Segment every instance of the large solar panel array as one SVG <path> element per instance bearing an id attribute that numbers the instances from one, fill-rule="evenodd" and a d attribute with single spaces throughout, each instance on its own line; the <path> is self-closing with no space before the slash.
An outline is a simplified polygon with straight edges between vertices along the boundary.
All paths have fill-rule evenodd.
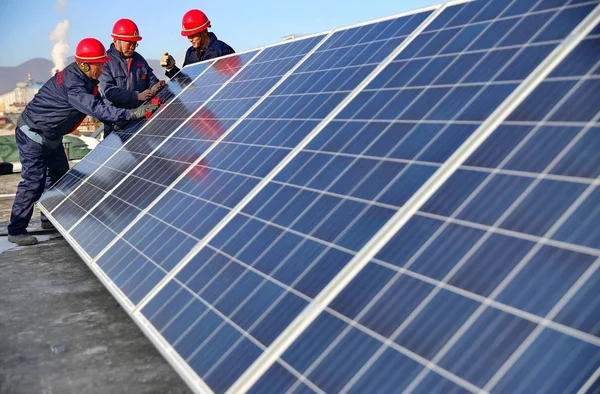
<path id="1" fill-rule="evenodd" d="M 183 68 L 161 95 L 167 103 L 150 121 L 131 125 L 111 135 L 41 198 L 40 207 L 195 392 L 355 392 L 507 392 L 594 392 L 600 390 L 600 244 L 598 176 L 600 172 L 600 85 L 600 9 L 596 0 L 493 0 L 451 3 L 291 41 Z"/>

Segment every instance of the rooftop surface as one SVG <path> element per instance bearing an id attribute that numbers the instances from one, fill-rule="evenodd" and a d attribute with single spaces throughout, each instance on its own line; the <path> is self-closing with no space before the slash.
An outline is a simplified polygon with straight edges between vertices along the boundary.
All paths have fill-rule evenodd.
<path id="1" fill-rule="evenodd" d="M 41 241 L 37 246 L 15 247 L 6 240 L 6 228 L 13 200 L 0 198 L 0 393 L 189 393 L 189 389 L 69 245 L 57 232 L 43 232 L 39 227 L 39 212 L 35 213 L 30 229 Z M 0 194 L 14 193 L 21 174 L 0 176 Z M 58 351 L 54 353 L 51 349 L 54 344 Z"/>

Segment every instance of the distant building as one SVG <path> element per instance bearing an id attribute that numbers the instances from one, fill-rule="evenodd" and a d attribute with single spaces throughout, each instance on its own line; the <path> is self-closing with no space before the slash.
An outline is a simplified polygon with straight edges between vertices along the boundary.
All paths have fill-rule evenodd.
<path id="1" fill-rule="evenodd" d="M 22 112 L 27 104 L 32 100 L 34 96 L 41 88 L 42 84 L 34 83 L 29 72 L 27 82 L 18 82 L 15 89 L 13 91 L 0 95 L 0 105 L 3 109 L 3 112 L 10 113 L 18 113 Z"/>
<path id="2" fill-rule="evenodd" d="M 20 113 L 22 113 L 26 106 L 33 98 L 36 93 L 40 90 L 43 85 L 33 81 L 30 73 L 28 73 L 28 81 L 16 83 L 16 89 L 10 92 L 0 95 L 0 127 L 10 122 L 15 123 Z M 83 121 L 73 133 L 77 135 L 81 134 L 86 135 L 92 134 L 101 124 L 99 121 L 87 115 Z"/>

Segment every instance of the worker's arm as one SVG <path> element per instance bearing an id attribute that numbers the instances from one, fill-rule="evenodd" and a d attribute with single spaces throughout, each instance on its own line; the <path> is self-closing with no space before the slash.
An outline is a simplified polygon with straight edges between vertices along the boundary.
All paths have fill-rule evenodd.
<path id="1" fill-rule="evenodd" d="M 71 105 L 80 112 L 93 117 L 103 122 L 115 122 L 125 120 L 130 120 L 131 110 L 118 108 L 106 104 L 101 98 L 87 91 L 84 86 L 75 85 L 68 88 L 68 100 L 70 105 Z"/>
<path id="2" fill-rule="evenodd" d="M 105 98 L 116 106 L 124 108 L 134 108 L 139 105 L 138 92 L 121 88 L 117 85 L 115 77 L 114 78 L 110 64 L 110 63 L 106 64 L 102 73 L 99 79 L 100 83 L 100 90 Z"/>
<path id="3" fill-rule="evenodd" d="M 165 75 L 170 79 L 177 74 L 180 70 L 177 66 L 172 66 L 174 67 L 169 70 L 166 70 Z"/>

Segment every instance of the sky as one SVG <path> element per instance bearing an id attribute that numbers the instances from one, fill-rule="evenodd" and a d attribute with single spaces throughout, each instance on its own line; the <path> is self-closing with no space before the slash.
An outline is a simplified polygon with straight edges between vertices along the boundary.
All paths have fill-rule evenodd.
<path id="1" fill-rule="evenodd" d="M 440 0 L 230 0 L 201 2 L 190 0 L 103 0 L 99 1 L 79 0 L 2 0 L 0 16 L 0 66 L 16 66 L 32 58 L 41 57 L 51 59 L 51 53 L 54 43 L 48 38 L 58 23 L 66 19 L 70 22 L 67 37 L 69 46 L 68 55 L 73 55 L 78 41 L 86 37 L 95 37 L 108 46 L 112 41 L 110 34 L 114 22 L 121 18 L 128 18 L 135 21 L 143 38 L 137 51 L 147 59 L 159 59 L 164 52 L 170 52 L 180 64 L 189 43 L 180 33 L 182 15 L 190 9 L 199 8 L 206 13 L 212 24 L 212 32 L 239 52 L 280 41 L 282 37 L 291 34 L 308 34 L 405 12 L 441 2 Z"/>

